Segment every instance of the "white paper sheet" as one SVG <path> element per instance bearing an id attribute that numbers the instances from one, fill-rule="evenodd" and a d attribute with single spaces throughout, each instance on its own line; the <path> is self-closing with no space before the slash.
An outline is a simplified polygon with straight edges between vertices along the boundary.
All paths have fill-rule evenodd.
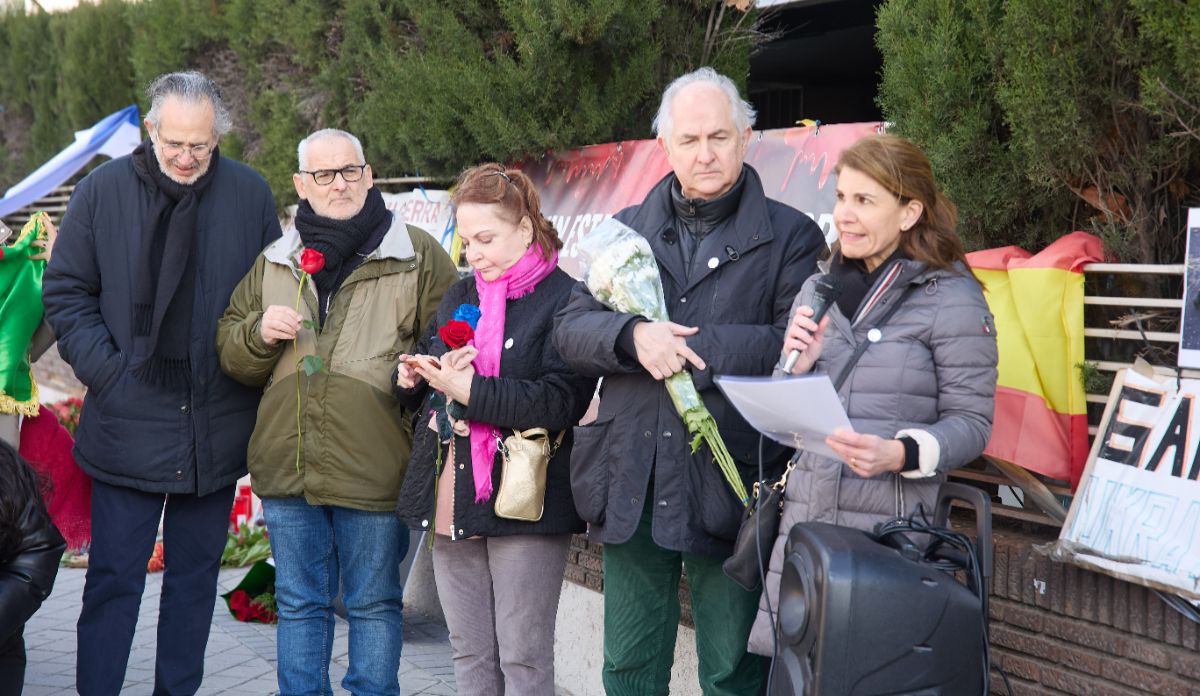
<path id="1" fill-rule="evenodd" d="M 825 442 L 825 438 L 835 430 L 841 428 L 852 430 L 849 420 L 828 376 L 820 374 L 789 377 L 751 377 L 717 376 L 714 381 L 725 395 L 751 426 L 772 439 L 788 446 L 806 450 L 837 460 L 842 460 Z"/>

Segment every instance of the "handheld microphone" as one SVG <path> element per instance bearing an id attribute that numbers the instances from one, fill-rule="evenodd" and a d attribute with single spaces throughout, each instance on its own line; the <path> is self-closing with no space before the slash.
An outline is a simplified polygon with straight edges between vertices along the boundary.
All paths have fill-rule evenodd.
<path id="1" fill-rule="evenodd" d="M 812 304 L 813 314 L 811 318 L 818 325 L 828 310 L 836 301 L 840 295 L 841 289 L 835 277 L 828 273 L 823 275 L 815 282 L 814 293 Z M 790 374 L 801 356 L 801 351 L 793 349 L 788 355 L 783 368 L 784 374 Z"/>

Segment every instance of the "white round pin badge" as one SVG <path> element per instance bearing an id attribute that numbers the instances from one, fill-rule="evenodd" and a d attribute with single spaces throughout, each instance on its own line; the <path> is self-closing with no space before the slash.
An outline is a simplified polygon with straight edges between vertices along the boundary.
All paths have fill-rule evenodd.
<path id="1" fill-rule="evenodd" d="M 510 337 L 505 341 L 504 346 L 506 349 L 510 349 L 513 346 L 514 342 L 512 338 Z"/>
<path id="2" fill-rule="evenodd" d="M 876 343 L 880 341 L 882 337 L 882 332 L 877 328 L 873 328 L 868 331 L 867 338 L 871 343 Z"/>
<path id="3" fill-rule="evenodd" d="M 718 266 L 719 262 L 716 257 L 713 257 L 708 260 L 707 264 L 710 269 L 714 269 Z"/>

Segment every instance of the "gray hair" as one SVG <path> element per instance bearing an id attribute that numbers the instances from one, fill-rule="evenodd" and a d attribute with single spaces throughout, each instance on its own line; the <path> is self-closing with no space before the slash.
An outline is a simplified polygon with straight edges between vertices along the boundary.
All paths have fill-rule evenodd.
<path id="1" fill-rule="evenodd" d="M 219 138 L 232 129 L 232 119 L 220 96 L 218 89 L 212 80 L 198 71 L 184 71 L 164 74 L 152 81 L 146 90 L 146 96 L 150 101 L 151 107 L 146 117 L 156 128 L 159 124 L 161 105 L 167 97 L 174 96 L 191 103 L 198 104 L 206 101 L 213 107 L 214 113 L 213 135 Z"/>
<path id="2" fill-rule="evenodd" d="M 692 72 L 682 75 L 669 84 L 663 93 L 659 109 L 652 123 L 652 127 L 656 136 L 669 138 L 673 127 L 671 108 L 675 99 L 684 88 L 694 84 L 708 84 L 718 88 L 726 95 L 730 104 L 731 117 L 740 138 L 745 129 L 754 126 L 756 115 L 755 109 L 746 101 L 742 99 L 737 87 L 731 79 L 717 72 L 712 67 L 703 67 Z"/>
<path id="3" fill-rule="evenodd" d="M 300 141 L 297 150 L 299 168 L 302 172 L 308 168 L 307 155 L 307 149 L 310 144 L 322 140 L 339 137 L 348 140 L 354 149 L 359 162 L 365 165 L 366 161 L 360 140 L 352 134 L 342 130 L 331 128 L 326 128 L 315 132 Z"/>

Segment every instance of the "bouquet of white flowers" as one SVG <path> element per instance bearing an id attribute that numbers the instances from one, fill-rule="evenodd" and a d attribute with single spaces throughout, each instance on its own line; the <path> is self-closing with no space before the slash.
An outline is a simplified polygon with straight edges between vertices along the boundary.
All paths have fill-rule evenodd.
<path id="1" fill-rule="evenodd" d="M 652 321 L 669 321 L 659 268 L 647 240 L 634 230 L 611 217 L 588 233 L 577 247 L 586 285 L 596 300 L 616 311 L 641 315 Z M 692 452 L 697 451 L 702 442 L 707 444 L 730 487 L 743 505 L 748 504 L 748 497 L 731 455 L 723 441 L 713 417 L 704 404 L 688 372 L 681 370 L 664 381 L 675 406 L 692 437 Z"/>

